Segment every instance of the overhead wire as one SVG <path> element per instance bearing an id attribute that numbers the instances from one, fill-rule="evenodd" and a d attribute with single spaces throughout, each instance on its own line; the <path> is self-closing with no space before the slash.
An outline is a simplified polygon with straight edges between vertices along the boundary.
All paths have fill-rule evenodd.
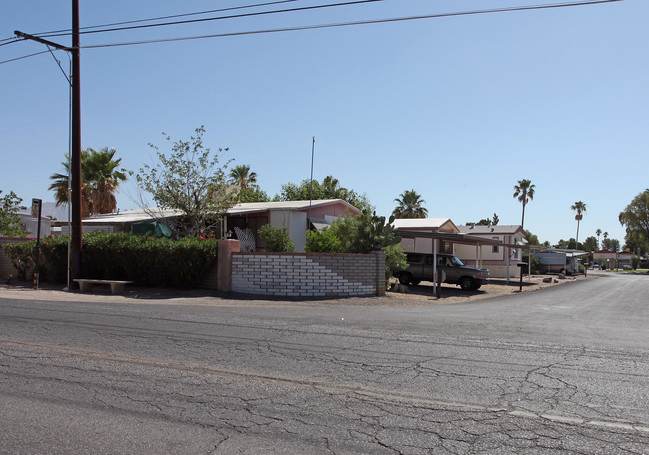
<path id="1" fill-rule="evenodd" d="M 619 2 L 624 0 L 583 0 L 571 2 L 512 7 L 445 13 L 441 13 L 394 18 L 355 21 L 327 24 L 301 26 L 280 28 L 226 33 L 193 36 L 174 38 L 167 38 L 126 42 L 80 46 L 80 49 L 90 49 L 149 44 L 180 41 L 261 34 L 321 29 L 387 23 L 439 18 L 472 15 L 524 11 L 583 6 Z M 48 51 L 44 51 L 0 62 L 2 64 L 42 54 Z"/>
<path id="2" fill-rule="evenodd" d="M 81 27 L 80 30 L 84 30 L 121 25 L 169 19 L 181 17 L 186 17 L 235 10 L 254 8 L 279 4 L 296 2 L 301 0 L 277 0 L 268 2 L 246 5 L 195 12 L 147 18 L 97 25 Z M 47 35 L 59 33 L 71 34 L 72 30 L 70 29 L 62 29 L 45 32 L 33 33 L 34 36 L 44 37 Z M 21 41 L 13 37 L 9 37 L 4 39 L 0 39 L 0 46 L 2 46 L 5 41 L 11 41 L 11 43 Z"/>
<path id="3" fill-rule="evenodd" d="M 246 9 L 294 2 L 303 0 L 279 0 L 269 2 L 240 6 L 216 9 L 197 12 L 186 13 L 142 19 L 133 20 L 111 23 L 99 25 L 80 27 L 80 31 L 85 30 L 103 27 L 108 27 L 138 23 L 147 22 L 200 15 L 236 10 Z M 71 29 L 64 29 L 46 32 L 36 33 L 33 35 L 42 37 L 52 33 L 60 33 L 64 32 L 71 33 Z"/>
<path id="4" fill-rule="evenodd" d="M 206 22 L 218 20 L 238 19 L 242 18 L 266 15 L 304 11 L 361 4 L 381 2 L 386 0 L 355 0 L 337 3 L 331 3 L 323 5 L 317 5 L 277 10 L 247 13 L 225 16 L 221 16 L 188 20 L 167 22 L 160 23 L 122 27 L 110 28 L 98 30 L 88 30 L 79 33 L 82 34 L 89 34 L 140 29 L 166 26 Z M 60 34 L 41 34 L 40 37 L 49 37 L 66 36 L 70 33 L 64 33 Z"/>
<path id="5" fill-rule="evenodd" d="M 167 38 L 117 43 L 115 43 L 81 46 L 80 49 L 90 49 L 136 45 L 170 42 L 214 38 L 273 33 L 343 27 L 398 22 L 449 17 L 484 14 L 510 12 L 581 6 L 618 2 L 624 1 L 622 0 L 586 0 L 582 1 L 553 4 L 522 6 L 459 12 L 442 13 L 394 18 L 355 21 L 329 24 L 312 25 L 270 29 L 250 31 L 225 33 L 193 36 L 174 38 Z"/>

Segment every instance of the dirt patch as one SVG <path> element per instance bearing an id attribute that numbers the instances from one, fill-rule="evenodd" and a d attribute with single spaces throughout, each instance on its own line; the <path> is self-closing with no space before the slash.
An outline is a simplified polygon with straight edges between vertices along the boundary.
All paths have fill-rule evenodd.
<path id="1" fill-rule="evenodd" d="M 280 301 L 276 299 L 269 300 L 264 297 L 247 296 L 243 298 L 221 294 L 214 290 L 182 290 L 170 289 L 127 287 L 124 295 L 112 295 L 109 286 L 95 286 L 91 293 L 82 293 L 77 290 L 70 291 L 64 290 L 62 285 L 42 284 L 37 291 L 33 289 L 33 283 L 27 282 L 0 286 L 0 298 L 51 301 L 111 303 L 120 303 L 192 305 L 279 305 L 283 302 L 290 305 L 304 303 L 376 305 L 442 305 L 472 302 L 509 294 L 535 291 L 598 276 L 590 273 L 588 277 L 580 276 L 561 279 L 554 275 L 524 277 L 522 291 L 519 290 L 519 280 L 490 279 L 490 283 L 481 287 L 478 291 L 463 291 L 458 286 L 445 284 L 441 288 L 441 295 L 439 299 L 435 296 L 432 282 L 423 282 L 416 286 L 409 286 L 406 293 L 387 292 L 385 297 L 362 297 L 322 300 L 301 300 Z M 552 278 L 549 283 L 544 283 L 543 278 Z"/>
<path id="2" fill-rule="evenodd" d="M 490 279 L 488 284 L 482 286 L 478 291 L 463 291 L 456 285 L 443 284 L 440 289 L 442 297 L 436 298 L 434 291 L 433 282 L 423 282 L 415 286 L 408 286 L 405 292 L 388 292 L 386 295 L 393 299 L 400 299 L 414 303 L 451 304 L 470 302 L 515 293 L 536 291 L 550 287 L 595 277 L 596 275 L 568 277 L 562 278 L 556 275 L 534 275 L 529 277 L 524 277 L 522 287 L 519 279 L 510 279 L 508 284 L 507 279 Z"/>

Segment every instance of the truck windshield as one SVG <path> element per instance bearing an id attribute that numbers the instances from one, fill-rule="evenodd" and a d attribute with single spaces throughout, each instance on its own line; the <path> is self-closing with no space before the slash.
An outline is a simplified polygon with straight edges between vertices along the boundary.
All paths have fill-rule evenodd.
<path id="1" fill-rule="evenodd" d="M 454 256 L 439 256 L 438 259 L 438 263 L 440 266 L 455 267 L 464 266 L 464 265 L 460 259 Z"/>
<path id="2" fill-rule="evenodd" d="M 458 258 L 454 256 L 450 256 L 449 259 L 448 257 L 450 265 L 455 266 L 464 266 L 463 262 Z"/>

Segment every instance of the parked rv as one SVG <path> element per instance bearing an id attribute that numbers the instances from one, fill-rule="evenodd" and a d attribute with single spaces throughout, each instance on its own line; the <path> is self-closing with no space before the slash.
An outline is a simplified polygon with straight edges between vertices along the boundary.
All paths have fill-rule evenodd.
<path id="1" fill-rule="evenodd" d="M 579 264 L 578 257 L 587 253 L 580 251 L 546 251 L 542 252 L 534 252 L 533 255 L 540 260 L 544 273 L 558 273 L 566 275 L 572 275 L 578 273 L 579 269 Z"/>

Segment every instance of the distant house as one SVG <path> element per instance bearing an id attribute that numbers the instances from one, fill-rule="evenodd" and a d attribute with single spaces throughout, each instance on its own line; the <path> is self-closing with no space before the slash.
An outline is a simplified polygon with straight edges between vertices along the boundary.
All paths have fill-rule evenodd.
<path id="1" fill-rule="evenodd" d="M 460 232 L 457 226 L 452 222 L 450 218 L 411 218 L 406 219 L 395 219 L 393 225 L 395 233 L 398 235 L 403 232 L 440 233 L 459 234 Z M 433 253 L 433 238 L 422 237 L 402 238 L 400 245 L 406 253 L 416 252 L 417 253 Z M 438 253 L 453 253 L 453 242 L 446 240 L 440 240 L 438 247 Z"/>
<path id="2" fill-rule="evenodd" d="M 296 252 L 303 252 L 306 244 L 306 231 L 311 228 L 321 228 L 330 224 L 337 217 L 355 216 L 361 211 L 342 199 L 328 199 L 326 200 L 244 203 L 238 204 L 229 209 L 221 224 L 220 236 L 225 236 L 235 232 L 236 228 L 243 229 L 247 226 L 255 235 L 257 249 L 263 248 L 263 243 L 258 235 L 259 228 L 267 223 L 275 227 L 286 227 L 290 236 L 294 243 Z M 82 232 L 99 231 L 111 233 L 116 232 L 132 232 L 150 225 L 152 229 L 158 229 L 156 222 L 163 220 L 165 224 L 173 224 L 177 218 L 182 217 L 182 212 L 168 209 L 153 208 L 145 210 L 132 210 L 95 216 L 82 220 Z M 67 223 L 58 223 L 61 234 L 67 235 Z"/>
<path id="3" fill-rule="evenodd" d="M 601 250 L 593 253 L 593 261 L 597 263 L 601 266 L 605 267 L 609 269 L 616 268 L 618 254 L 613 251 L 604 249 L 606 250 Z"/>
<path id="4" fill-rule="evenodd" d="M 632 262 L 633 254 L 629 252 L 620 252 L 619 254 L 618 252 L 617 263 L 617 267 L 620 268 L 628 268 L 632 267 Z"/>
<path id="5" fill-rule="evenodd" d="M 18 217 L 20 218 L 21 225 L 18 227 L 24 232 L 23 237 L 32 238 L 36 238 L 38 230 L 38 219 L 33 217 L 30 213 L 18 213 Z M 41 220 L 41 231 L 40 229 L 41 238 L 50 235 L 51 231 L 51 225 L 52 221 L 50 218 L 42 217 Z M 1 233 L 0 237 L 4 237 Z"/>
<path id="6" fill-rule="evenodd" d="M 467 265 L 477 264 L 478 260 L 482 259 L 482 266 L 489 269 L 491 277 L 517 277 L 520 273 L 517 264 L 523 261 L 522 256 L 522 249 L 513 247 L 510 245 L 525 245 L 524 230 L 520 225 L 494 225 L 490 226 L 474 225 L 459 226 L 459 231 L 469 237 L 481 238 L 496 243 L 500 243 L 504 245 L 481 245 L 479 250 L 474 246 L 458 244 L 455 249 L 455 254 Z"/>

